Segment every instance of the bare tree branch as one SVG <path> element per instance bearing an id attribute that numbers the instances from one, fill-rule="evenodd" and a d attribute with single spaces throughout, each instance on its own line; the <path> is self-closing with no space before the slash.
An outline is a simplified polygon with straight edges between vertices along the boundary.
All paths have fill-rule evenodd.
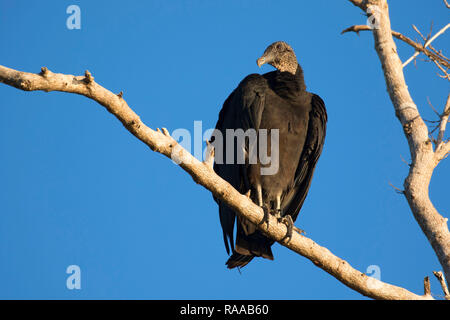
<path id="1" fill-rule="evenodd" d="M 450 149 L 449 142 L 443 144 L 435 154 L 429 135 L 428 129 L 410 95 L 404 77 L 402 63 L 397 53 L 397 49 L 393 39 L 389 15 L 387 0 L 367 0 L 357 1 L 359 7 L 363 9 L 368 6 L 378 6 L 377 27 L 372 29 L 377 53 L 382 66 L 389 95 L 394 107 L 395 113 L 403 127 L 403 131 L 408 142 L 412 160 L 408 176 L 404 182 L 404 193 L 413 214 L 415 218 L 435 252 L 443 268 L 446 278 L 450 278 L 450 235 L 447 224 L 448 219 L 439 214 L 429 198 L 429 184 L 435 167 Z M 348 0 L 354 4 L 356 1 Z M 435 39 L 440 32 L 433 37 Z"/>
<path id="2" fill-rule="evenodd" d="M 443 73 L 442 75 L 438 73 L 437 74 L 439 77 L 444 78 L 450 81 L 450 75 L 437 61 L 433 60 L 432 60 L 435 64 Z"/>
<path id="3" fill-rule="evenodd" d="M 419 34 L 424 42 L 426 42 L 431 38 L 432 26 L 432 24 L 430 28 L 430 33 L 429 33 L 426 38 L 415 25 L 412 25 L 414 30 Z M 446 61 L 450 61 L 447 57 L 443 56 L 441 52 L 438 51 L 430 44 L 427 46 L 436 54 L 443 57 Z"/>
<path id="4" fill-rule="evenodd" d="M 218 198 L 223 201 L 239 214 L 256 225 L 264 233 L 284 246 L 305 257 L 344 284 L 366 296 L 377 299 L 433 299 L 429 296 L 415 294 L 403 288 L 389 284 L 368 276 L 350 266 L 348 262 L 334 255 L 326 248 L 319 245 L 310 239 L 294 231 L 290 241 L 283 240 L 287 231 L 285 224 L 281 223 L 274 217 L 270 216 L 268 224 L 258 225 L 264 216 L 263 210 L 251 201 L 247 196 L 240 193 L 214 172 L 211 163 L 212 150 L 208 150 L 209 155 L 204 162 L 199 161 L 177 143 L 165 128 L 155 131 L 145 125 L 138 116 L 128 105 L 121 94 L 117 95 L 97 84 L 90 73 L 86 71 L 85 76 L 74 76 L 54 73 L 43 67 L 40 74 L 27 73 L 0 66 L 0 81 L 6 84 L 25 91 L 43 90 L 47 92 L 52 91 L 61 91 L 83 95 L 97 102 L 103 106 L 119 120 L 130 132 L 153 150 L 171 158 L 192 177 L 194 181 L 209 190 Z"/>
<path id="5" fill-rule="evenodd" d="M 440 161 L 446 158 L 450 152 L 450 141 L 448 141 L 444 143 L 441 143 L 440 147 L 436 151 L 436 157 L 437 161 Z M 447 220 L 446 221 L 447 223 Z"/>
<path id="6" fill-rule="evenodd" d="M 437 62 L 444 66 L 448 69 L 450 68 L 450 63 L 446 60 L 444 56 L 440 56 L 440 55 L 425 48 L 422 44 L 418 43 L 398 32 L 392 30 L 392 35 L 396 38 L 403 41 L 413 47 L 416 51 L 424 53 L 428 57 L 432 60 Z M 345 29 L 340 33 L 343 34 L 349 32 L 356 32 L 358 36 L 360 31 L 372 31 L 371 27 L 367 25 L 354 25 Z"/>
<path id="7" fill-rule="evenodd" d="M 433 272 L 433 273 L 436 277 L 440 283 L 441 285 L 442 291 L 443 289 L 444 296 L 446 300 L 450 300 L 450 294 L 447 286 L 446 283 L 444 276 L 441 271 L 438 272 L 434 271 Z"/>
<path id="8" fill-rule="evenodd" d="M 424 295 L 427 296 L 431 296 L 431 290 L 430 281 L 428 276 L 427 275 L 424 279 Z"/>
<path id="9" fill-rule="evenodd" d="M 449 28 L 450 28 L 450 24 L 447 24 L 447 25 L 437 32 L 434 36 L 427 40 L 423 46 L 423 49 L 424 49 L 432 43 L 436 38 L 442 34 Z M 424 52 L 425 54 L 424 50 L 421 50 L 416 49 L 417 51 L 413 54 L 415 55 L 411 56 L 408 60 L 403 63 L 403 67 L 404 67 L 416 57 L 420 52 Z M 433 59 L 430 55 L 429 57 L 432 59 Z M 414 29 L 418 30 L 417 28 Z M 447 68 L 449 68 L 448 65 Z"/>
<path id="10" fill-rule="evenodd" d="M 443 142 L 445 132 L 450 113 L 450 93 L 447 98 L 446 104 L 444 108 L 444 110 L 441 116 L 440 117 L 439 131 L 437 140 L 436 145 L 436 149 L 439 149 L 440 146 Z"/>
<path id="11" fill-rule="evenodd" d="M 450 9 L 450 4 L 445 0 L 443 0 L 446 6 L 446 7 Z"/>
<path id="12" fill-rule="evenodd" d="M 360 8 L 364 11 L 368 10 L 367 9 L 367 0 L 348 0 L 356 6 Z"/>

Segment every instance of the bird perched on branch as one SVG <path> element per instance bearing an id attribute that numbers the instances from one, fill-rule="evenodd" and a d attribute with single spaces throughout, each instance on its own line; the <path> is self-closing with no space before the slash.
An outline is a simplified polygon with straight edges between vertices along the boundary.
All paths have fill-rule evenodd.
<path id="1" fill-rule="evenodd" d="M 217 135 L 221 134 L 222 150 L 214 144 L 216 154 L 214 170 L 240 192 L 249 196 L 251 200 L 264 209 L 265 214 L 262 223 L 268 223 L 269 213 L 287 225 L 287 239 L 292 236 L 293 225 L 303 204 L 310 186 L 316 164 L 322 151 L 326 130 L 327 115 L 324 103 L 318 95 L 307 92 L 302 69 L 292 48 L 285 42 L 279 41 L 268 46 L 264 53 L 257 61 L 259 68 L 264 64 L 270 64 L 278 70 L 262 74 L 252 74 L 243 79 L 236 89 L 227 98 L 219 114 L 216 130 L 211 140 L 213 144 L 218 142 Z M 218 203 L 220 218 L 226 250 L 228 254 L 232 253 L 226 264 L 229 269 L 247 265 L 255 256 L 273 260 L 271 248 L 274 241 L 263 234 L 254 224 L 239 216 L 222 201 L 215 199 Z M 236 222 L 236 244 L 233 238 L 235 222 Z M 243 154 L 243 161 L 239 161 L 239 154 Z M 266 144 L 266 150 L 260 146 Z"/>

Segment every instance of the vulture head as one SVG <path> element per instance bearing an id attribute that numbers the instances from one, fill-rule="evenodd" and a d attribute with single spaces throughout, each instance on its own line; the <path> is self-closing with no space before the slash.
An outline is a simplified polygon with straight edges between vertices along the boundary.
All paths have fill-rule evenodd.
<path id="1" fill-rule="evenodd" d="M 271 65 L 277 69 L 282 72 L 290 72 L 291 74 L 295 74 L 297 69 L 298 64 L 296 56 L 292 48 L 285 42 L 281 41 L 277 41 L 268 46 L 264 53 L 257 61 L 257 65 L 260 67 L 266 63 Z"/>

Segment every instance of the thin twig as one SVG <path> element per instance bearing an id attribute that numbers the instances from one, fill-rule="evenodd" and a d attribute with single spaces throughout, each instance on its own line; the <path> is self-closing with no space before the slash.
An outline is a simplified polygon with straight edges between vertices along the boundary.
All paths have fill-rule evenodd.
<path id="1" fill-rule="evenodd" d="M 440 117 L 439 131 L 436 146 L 436 148 L 439 148 L 443 142 L 443 140 L 446 128 L 450 113 L 450 93 L 447 98 L 446 104 L 444 108 L 444 110 L 441 116 Z"/>
<path id="2" fill-rule="evenodd" d="M 436 277 L 440 283 L 446 300 L 450 300 L 450 294 L 446 283 L 445 278 L 442 272 L 440 270 L 439 272 L 433 271 L 433 273 Z"/>
<path id="3" fill-rule="evenodd" d="M 432 31 L 432 26 L 430 27 L 430 31 L 426 38 L 424 35 L 423 37 L 423 35 L 418 28 L 414 25 L 412 25 L 414 30 L 419 34 L 424 42 L 428 41 L 430 39 Z M 428 47 L 428 48 L 434 52 L 434 53 L 447 61 L 450 61 L 448 58 L 443 55 L 441 51 L 437 51 L 430 43 Z"/>
<path id="4" fill-rule="evenodd" d="M 408 37 L 396 31 L 391 30 L 392 36 L 404 42 L 413 47 L 416 51 L 424 53 L 428 57 L 433 60 L 433 59 L 437 61 L 446 68 L 450 68 L 450 61 L 446 57 L 441 54 L 437 54 L 427 49 L 421 44 L 414 41 Z M 342 34 L 349 32 L 354 32 L 359 35 L 359 31 L 370 31 L 374 30 L 369 26 L 365 25 L 353 25 L 343 30 L 341 33 Z"/>
<path id="5" fill-rule="evenodd" d="M 450 81 L 450 75 L 446 72 L 448 71 L 444 69 L 437 61 L 433 60 L 432 60 L 435 64 L 443 73 L 443 75 L 442 75 L 438 73 L 437 74 L 439 77 L 444 78 Z"/>
<path id="6" fill-rule="evenodd" d="M 428 96 L 427 97 L 427 101 L 430 106 L 437 116 L 440 117 L 440 115 L 436 108 L 433 106 Z"/>
<path id="7" fill-rule="evenodd" d="M 390 181 L 389 184 L 396 192 L 400 194 L 404 194 L 404 190 L 400 189 L 401 188 L 395 187 Z"/>
<path id="8" fill-rule="evenodd" d="M 446 6 L 446 7 L 450 9 L 450 4 L 446 1 L 448 0 L 443 0 Z"/>
<path id="9" fill-rule="evenodd" d="M 427 40 L 423 46 L 424 49 L 430 45 L 436 38 L 442 34 L 450 27 L 450 23 L 449 23 L 440 30 L 432 37 L 428 40 Z M 424 52 L 424 50 L 417 50 L 410 58 L 403 63 L 403 68 L 413 60 L 416 56 L 420 54 L 420 52 Z"/>
<path id="10" fill-rule="evenodd" d="M 431 296 L 431 293 L 430 280 L 428 276 L 427 275 L 424 279 L 424 295 L 427 296 Z"/>

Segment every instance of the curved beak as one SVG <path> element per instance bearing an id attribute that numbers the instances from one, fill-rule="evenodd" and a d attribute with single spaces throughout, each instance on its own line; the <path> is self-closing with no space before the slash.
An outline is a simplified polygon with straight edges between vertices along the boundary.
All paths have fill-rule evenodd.
<path id="1" fill-rule="evenodd" d="M 274 57 L 274 56 L 273 52 L 265 50 L 267 51 L 258 59 L 257 58 L 257 63 L 258 67 L 260 67 L 264 64 L 269 64 L 273 61 Z"/>
<path id="2" fill-rule="evenodd" d="M 266 58 L 263 56 L 257 59 L 257 63 L 258 67 L 260 67 L 264 64 L 267 63 Z"/>

